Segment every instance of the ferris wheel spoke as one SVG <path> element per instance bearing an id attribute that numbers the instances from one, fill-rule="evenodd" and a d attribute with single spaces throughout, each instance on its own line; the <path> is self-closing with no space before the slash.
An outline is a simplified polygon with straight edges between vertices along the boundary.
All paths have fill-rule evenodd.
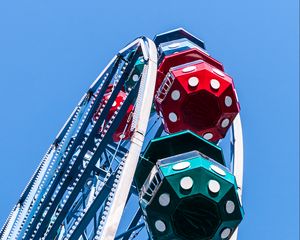
<path id="1" fill-rule="evenodd" d="M 132 227 L 125 232 L 119 235 L 114 239 L 116 240 L 120 239 L 124 240 L 133 239 L 137 236 L 139 232 L 145 225 L 145 223 L 141 223 L 141 224 L 136 225 Z M 132 236 L 132 235 L 134 232 L 136 236 Z"/>
<path id="2" fill-rule="evenodd" d="M 63 137 L 59 134 L 60 141 L 55 140 L 46 154 L 40 165 L 25 190 L 22 194 L 19 201 L 21 204 L 18 212 L 15 216 L 15 225 L 12 225 L 12 235 L 9 236 L 14 239 L 20 231 L 22 234 L 21 227 L 24 231 L 24 227 L 33 216 L 32 212 L 36 209 L 38 201 L 42 199 L 44 189 L 47 184 L 51 179 L 51 176 L 56 167 L 58 162 L 58 158 L 61 156 L 63 151 L 67 148 L 68 142 L 72 133 L 72 128 L 74 131 L 74 126 L 80 117 L 80 112 L 85 104 L 81 103 L 82 108 L 78 106 L 74 111 L 69 118 L 66 125 L 62 128 L 61 132 L 65 132 Z"/>
<path id="3" fill-rule="evenodd" d="M 126 99 L 123 104 L 121 109 L 120 110 L 120 115 L 124 114 L 124 111 L 122 114 L 122 109 L 126 109 L 126 104 L 128 105 L 130 100 L 131 100 L 134 95 L 137 95 L 137 92 L 134 94 L 130 94 L 135 92 L 136 88 L 136 92 L 138 88 L 138 85 L 137 87 L 131 91 Z M 53 213 L 55 209 L 56 208 L 50 206 L 50 207 L 47 212 L 48 216 L 48 218 L 46 214 L 46 217 L 42 221 L 46 223 L 49 222 L 50 217 Z M 67 203 L 69 202 L 71 203 L 76 194 L 75 195 L 77 183 L 71 193 L 68 197 Z M 111 124 L 111 125 L 107 130 L 106 134 L 108 135 L 106 136 L 110 136 L 113 131 L 115 131 L 116 126 L 114 127 L 113 128 L 114 122 L 113 120 Z M 51 239 L 52 233 L 57 225 L 55 223 L 47 233 L 47 237 L 51 236 L 50 237 L 49 239 Z M 105 135 L 100 143 L 101 146 L 101 143 L 104 147 L 108 142 L 108 140 L 104 141 L 105 137 Z M 43 229 L 42 228 L 44 227 L 40 227 L 35 235 L 35 237 L 39 236 Z M 107 105 L 111 105 L 113 100 L 113 96 L 112 95 L 108 100 Z M 120 87 L 120 83 L 117 83 L 114 89 L 114 91 L 118 91 Z M 63 216 L 59 214 L 55 222 L 60 222 L 60 221 Z M 56 195 L 56 199 L 59 195 L 60 198 L 62 196 L 63 190 L 62 190 Z M 78 159 L 80 159 L 80 154 L 85 151 L 81 150 L 77 158 Z M 58 212 L 65 213 L 64 209 L 60 209 L 60 211 Z M 90 163 L 93 159 L 93 157 L 88 164 L 86 168 L 87 170 Z M 85 173 L 90 171 L 85 170 L 82 175 L 87 174 Z M 72 175 L 72 169 L 74 169 L 74 165 L 70 172 L 71 177 Z M 84 178 L 81 175 L 81 177 L 78 181 L 82 181 L 80 180 Z M 104 111 L 105 113 L 105 106 L 103 110 L 102 111 L 102 115 Z M 101 122 L 99 119 L 96 125 Z M 63 205 L 68 207 L 68 204 Z M 126 76 L 126 71 L 124 72 L 125 76 Z M 132 65 L 128 67 L 132 68 Z M 75 166 L 76 164 L 76 160 L 74 164 Z M 64 190 L 64 187 L 60 188 Z M 79 186 L 82 183 L 80 182 Z M 55 207 L 56 202 L 55 204 L 53 204 Z M 67 211 L 67 207 L 65 207 L 66 209 Z M 129 75 L 128 71 L 127 74 Z M 94 127 L 97 128 L 96 126 Z M 59 217 L 62 216 L 61 218 Z M 59 221 L 57 220 L 60 219 Z"/>
<path id="4" fill-rule="evenodd" d="M 91 158 L 85 170 L 80 177 L 77 183 L 64 206 L 64 207 L 61 211 L 60 215 L 56 218 L 56 222 L 60 223 L 64 216 L 63 214 L 64 214 L 68 211 L 69 207 L 69 206 L 73 201 L 75 198 L 82 183 L 88 175 L 90 171 L 90 169 L 92 169 L 96 162 L 99 158 L 97 157 L 104 151 L 107 144 L 110 140 L 112 133 L 116 130 L 118 122 L 117 123 L 118 114 L 115 120 L 114 118 L 114 120 L 101 141 L 100 142 L 98 147 L 94 154 L 93 158 Z M 136 88 L 131 91 L 121 107 L 119 114 L 119 118 L 124 115 L 126 110 L 133 99 L 133 98 L 137 93 L 138 88 Z M 55 235 L 56 229 L 57 227 L 53 226 L 51 230 L 47 233 L 47 238 L 45 239 L 50 239 Z M 102 198 L 99 199 L 102 200 Z"/>
<path id="5" fill-rule="evenodd" d="M 94 217 L 94 213 L 99 209 L 104 206 L 104 204 L 109 196 L 110 191 L 112 186 L 115 179 L 115 173 L 109 176 L 108 175 L 108 179 L 101 182 L 101 186 L 94 195 L 93 201 L 92 201 L 90 205 L 88 205 L 78 217 L 75 221 L 75 223 L 70 230 L 66 235 L 65 239 L 77 239 L 81 236 L 85 229 L 90 223 Z M 97 230 L 98 223 L 95 227 Z"/>
<path id="6" fill-rule="evenodd" d="M 72 185 L 75 185 L 73 191 L 69 194 L 65 204 L 63 208 L 61 209 L 59 214 L 56 218 L 55 225 L 54 223 L 47 235 L 46 239 L 52 239 L 55 235 L 58 227 L 68 210 L 70 206 L 76 197 L 82 185 L 98 159 L 107 144 L 111 139 L 112 133 L 116 130 L 118 122 L 114 121 L 119 117 L 116 118 L 111 124 L 103 138 L 94 154 L 94 157 L 90 159 L 85 169 L 82 169 L 82 173 L 77 174 L 77 169 L 80 164 L 80 159 L 84 156 L 86 151 L 85 147 L 91 144 L 88 142 L 93 142 L 93 138 L 88 138 L 76 161 L 71 169 L 69 174 L 72 176 L 76 176 L 75 181 Z M 71 179 L 64 182 L 54 201 L 52 207 L 51 205 L 46 215 L 44 218 L 43 222 L 35 235 L 34 239 L 36 239 L 43 234 L 46 229 L 48 221 L 50 222 L 51 217 L 55 210 L 55 206 L 60 202 L 66 188 L 70 183 Z M 136 94 L 137 88 L 136 88 L 131 91 L 126 99 L 123 104 L 120 110 L 120 116 L 124 115 L 126 110 L 133 99 L 134 95 Z M 104 107 L 103 114 L 108 114 L 105 112 L 105 108 L 113 103 L 112 96 L 108 101 L 108 105 Z M 95 125 L 92 131 L 97 131 L 97 125 L 100 125 L 100 119 Z M 115 89 L 118 92 L 118 83 Z"/>
<path id="7" fill-rule="evenodd" d="M 87 115 L 89 115 L 85 118 L 89 119 L 91 118 L 93 113 L 99 104 L 106 90 L 105 86 L 106 87 L 113 76 L 117 71 L 118 67 L 117 63 L 120 63 L 120 58 L 119 58 L 115 60 L 115 61 L 111 71 L 110 74 L 105 74 L 104 76 L 102 85 L 100 85 L 100 90 L 92 106 L 91 105 L 91 109 Z M 78 146 L 82 143 L 84 135 L 85 130 L 87 127 L 89 123 L 89 121 L 84 121 L 81 127 L 78 131 L 77 136 L 81 136 L 81 139 L 80 137 L 76 138 L 75 139 L 68 153 L 65 157 L 65 161 L 63 166 L 61 168 L 61 172 L 63 172 L 66 168 L 68 164 L 69 160 L 74 154 L 74 153 L 77 149 L 77 145 Z M 38 213 L 36 214 L 37 216 L 31 225 L 32 230 L 34 226 L 36 226 L 38 220 L 46 207 L 46 203 L 49 202 L 49 199 L 52 195 L 57 186 L 59 181 L 60 181 L 60 177 L 58 176 L 57 178 L 53 180 L 52 184 L 52 188 L 48 191 L 48 198 L 47 200 L 47 195 L 44 203 L 40 208 Z M 111 105 L 112 104 L 112 100 L 108 101 L 107 105 Z M 108 111 L 108 106 L 106 106 L 106 110 L 104 106 L 104 111 Z M 33 231 L 29 229 L 29 233 Z"/>
<path id="8" fill-rule="evenodd" d="M 129 240 L 129 239 L 133 232 L 143 227 L 146 224 L 142 223 L 139 224 L 139 223 L 142 216 L 142 211 L 139 207 L 138 209 L 134 215 L 134 216 L 131 221 L 125 232 L 122 233 L 117 236 L 116 236 L 115 240 L 121 239 L 124 240 Z"/>

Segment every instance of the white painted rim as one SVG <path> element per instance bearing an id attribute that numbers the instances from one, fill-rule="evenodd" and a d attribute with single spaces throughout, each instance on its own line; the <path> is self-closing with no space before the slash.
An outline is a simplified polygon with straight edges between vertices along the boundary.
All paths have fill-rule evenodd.
<path id="1" fill-rule="evenodd" d="M 138 104 L 136 106 L 135 113 L 133 117 L 134 126 L 132 126 L 133 131 L 133 135 L 131 138 L 131 143 L 126 159 L 126 164 L 120 177 L 119 182 L 115 189 L 114 197 L 111 202 L 110 208 L 104 226 L 103 224 L 102 233 L 99 239 L 104 240 L 113 239 L 117 231 L 126 202 L 132 183 L 132 181 L 139 158 L 142 147 L 143 137 L 146 132 L 152 104 L 153 100 L 157 68 L 157 50 L 154 42 L 148 39 L 144 40 L 140 38 L 131 43 L 125 48 L 118 53 L 121 54 L 129 49 L 130 46 L 136 46 L 138 43 L 141 47 L 143 52 L 143 57 L 147 62 L 145 67 L 144 67 L 138 94 L 137 99 Z"/>

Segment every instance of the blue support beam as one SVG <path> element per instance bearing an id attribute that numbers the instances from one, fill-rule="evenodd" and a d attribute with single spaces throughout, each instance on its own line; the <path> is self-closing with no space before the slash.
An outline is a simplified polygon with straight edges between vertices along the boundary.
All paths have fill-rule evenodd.
<path id="1" fill-rule="evenodd" d="M 115 238 L 115 240 L 123 238 L 122 240 L 129 240 L 130 236 L 131 236 L 132 232 L 144 226 L 144 223 L 138 225 L 138 223 L 142 215 L 142 211 L 139 207 L 129 226 L 126 231 L 122 234 L 121 234 Z M 139 226 L 141 227 L 138 227 Z"/>
<path id="2" fill-rule="evenodd" d="M 145 226 L 145 223 L 143 223 L 138 225 L 137 225 L 131 228 L 125 232 L 117 236 L 115 239 L 116 240 L 122 239 L 123 240 L 125 239 L 124 237 L 129 236 L 133 233 L 132 232 L 137 230 Z M 127 239 L 128 239 L 127 237 L 126 240 Z"/>
<path id="3" fill-rule="evenodd" d="M 84 183 L 90 172 L 93 168 L 102 153 L 105 149 L 106 145 L 111 141 L 112 135 L 115 131 L 119 125 L 129 106 L 137 95 L 139 86 L 136 86 L 129 94 L 123 104 L 118 114 L 104 137 L 100 143 L 98 148 L 95 153 L 94 156 L 89 162 L 84 172 L 80 178 L 77 184 L 74 188 L 63 208 L 52 227 L 48 234 L 47 233 L 46 239 L 52 240 L 55 237 L 57 229 L 59 228 L 60 224 L 63 220 L 64 216 L 68 211 Z M 116 95 L 121 89 L 125 81 L 129 76 L 130 72 L 139 56 L 140 52 L 137 51 L 134 56 L 132 60 L 128 65 L 123 75 L 115 87 L 115 89 L 108 101 L 101 114 L 96 124 L 91 133 L 91 134 L 99 129 L 102 122 L 101 118 L 103 114 L 105 117 L 111 107 Z M 44 220 L 33 239 L 36 240 L 43 235 L 51 218 L 51 216 L 54 212 L 55 208 L 54 207 L 50 208 L 47 215 Z M 73 166 L 69 174 L 72 175 L 71 172 L 77 172 L 79 167 L 75 168 Z M 89 137 L 85 145 L 88 145 L 89 141 L 95 141 Z M 65 188 L 68 186 L 65 181 L 61 189 Z M 57 199 L 56 205 L 58 204 L 60 199 L 55 198 Z M 84 149 L 82 149 L 81 153 L 85 153 Z M 64 191 L 59 191 L 61 192 L 61 197 Z M 78 157 L 80 160 L 80 153 Z"/>
<path id="4" fill-rule="evenodd" d="M 83 140 L 84 133 L 89 123 L 87 120 L 92 118 L 94 113 L 99 105 L 103 97 L 111 79 L 113 75 L 117 70 L 120 59 L 117 59 L 112 68 L 111 73 L 106 80 L 103 85 L 96 100 L 89 113 L 86 120 L 79 131 L 78 136 L 74 141 L 74 142 L 61 168 L 61 174 L 58 174 L 50 188 L 46 197 L 39 210 L 24 239 L 26 240 L 30 239 L 31 236 L 36 227 L 37 224 L 45 210 L 63 174 L 67 169 L 67 168 L 72 157 L 75 152 L 77 147 Z M 62 194 L 61 193 L 56 199 L 60 199 L 61 196 L 62 198 Z M 51 205 L 55 207 L 54 203 Z M 77 166 L 78 164 L 79 166 L 79 160 L 78 162 Z M 97 125 L 100 125 L 100 121 L 99 124 Z M 108 113 L 108 108 L 107 111 Z M 74 164 L 75 165 L 76 161 Z M 67 182 L 69 181 L 64 181 Z M 41 227 L 44 228 L 46 227 Z"/>
<path id="5" fill-rule="evenodd" d="M 78 183 L 70 195 L 61 212 L 57 218 L 52 228 L 46 237 L 46 240 L 48 239 L 50 240 L 54 238 L 61 221 L 62 221 L 65 213 L 66 213 L 76 197 L 78 192 L 80 188 L 84 183 L 85 177 L 89 175 L 89 168 L 93 167 L 97 160 L 99 155 L 103 152 L 104 149 L 111 137 L 113 132 L 116 130 L 124 115 L 126 111 L 136 95 L 138 91 L 138 87 L 135 87 L 129 94 L 121 107 L 120 112 L 116 118 L 113 122 L 107 133 L 104 137 L 94 155 L 95 155 L 89 162 L 87 167 L 85 171 L 79 180 Z M 98 209 L 104 202 L 104 198 L 106 191 L 102 192 L 102 190 L 100 194 L 99 192 L 100 197 L 94 200 L 90 208 L 91 210 L 88 211 L 81 222 L 79 227 L 80 231 L 76 229 L 73 233 L 70 239 L 78 239 L 80 235 L 92 218 L 94 213 L 93 209 Z M 108 182 L 107 185 L 113 184 L 112 182 Z M 109 185 L 109 191 L 111 189 Z M 111 176 L 110 180 L 113 178 Z"/>

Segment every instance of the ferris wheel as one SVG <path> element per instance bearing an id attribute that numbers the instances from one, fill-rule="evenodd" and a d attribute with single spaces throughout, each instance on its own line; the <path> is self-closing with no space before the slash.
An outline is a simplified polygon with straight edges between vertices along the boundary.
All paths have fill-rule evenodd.
<path id="1" fill-rule="evenodd" d="M 119 51 L 86 92 L 51 145 L 9 216 L 0 233 L 0 239 L 49 240 L 81 240 L 98 239 L 102 240 L 155 239 L 163 240 L 172 239 L 237 239 L 237 228 L 244 215 L 242 203 L 243 165 L 243 144 L 241 120 L 239 115 L 240 107 L 232 78 L 224 70 L 223 65 L 208 54 L 202 41 L 183 29 L 179 28 L 156 36 L 153 41 L 145 37 L 138 38 Z"/>

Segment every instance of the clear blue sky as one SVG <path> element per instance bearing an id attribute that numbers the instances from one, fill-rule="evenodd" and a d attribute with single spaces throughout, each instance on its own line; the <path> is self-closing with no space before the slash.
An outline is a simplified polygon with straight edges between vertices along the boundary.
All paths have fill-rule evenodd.
<path id="1" fill-rule="evenodd" d="M 209 53 L 225 65 L 226 71 L 234 78 L 242 108 L 241 114 L 244 126 L 245 158 L 244 203 L 246 214 L 240 229 L 240 240 L 266 239 L 275 240 L 298 240 L 299 228 L 299 23 L 299 4 L 297 0 L 281 1 L 277 0 L 227 1 L 169 1 L 101 1 L 0 1 L 0 97 L 1 107 L 0 130 L 0 150 L 1 156 L 0 179 L 0 226 L 4 223 L 5 219 L 40 161 L 44 153 L 83 94 L 112 56 L 123 46 L 137 36 L 144 35 L 151 37 L 158 33 L 182 26 L 205 41 Z"/>

